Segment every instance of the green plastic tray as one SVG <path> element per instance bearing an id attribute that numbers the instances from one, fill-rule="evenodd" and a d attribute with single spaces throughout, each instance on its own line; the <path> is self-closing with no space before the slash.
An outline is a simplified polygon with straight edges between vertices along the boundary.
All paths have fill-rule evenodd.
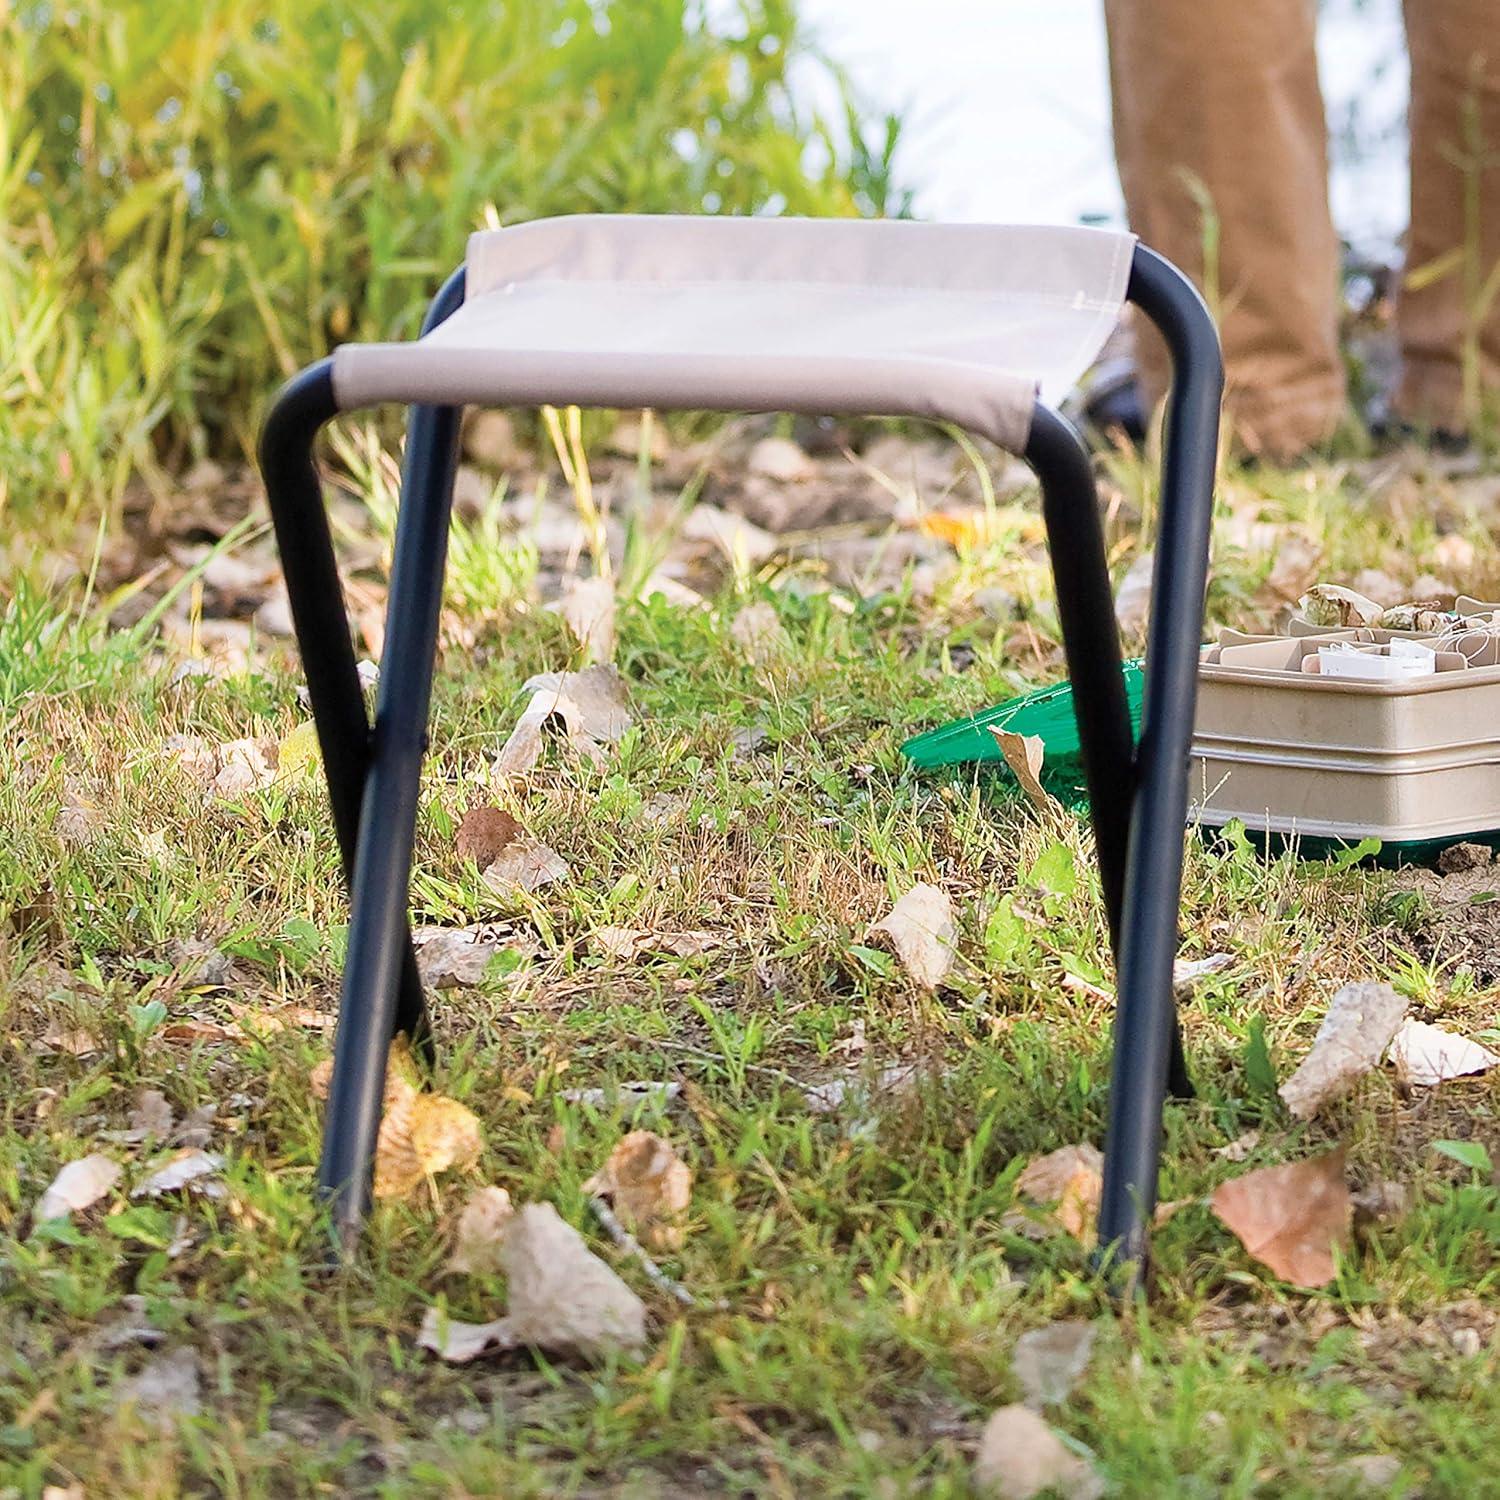
<path id="1" fill-rule="evenodd" d="M 1041 738 L 1045 752 L 1040 780 L 1048 792 L 1073 809 L 1085 809 L 1088 804 L 1070 682 L 1065 682 L 1027 693 L 908 739 L 900 748 L 902 753 L 920 768 L 931 769 L 973 763 L 988 763 L 1005 781 L 1014 782 L 991 730 L 995 728 Z M 1385 843 L 1367 859 L 1382 866 L 1432 864 L 1440 852 L 1459 839 Z M 1139 732 L 1143 693 L 1143 662 L 1134 658 L 1123 665 L 1133 731 Z M 1337 840 L 1304 836 L 1296 840 L 1299 853 L 1308 859 L 1333 858 L 1351 846 Z M 1287 837 L 1246 829 L 1253 842 L 1269 855 L 1288 847 Z M 1500 850 L 1500 830 L 1467 834 L 1462 841 L 1485 843 Z M 1218 837 L 1219 828 L 1195 824 L 1204 838 Z"/>

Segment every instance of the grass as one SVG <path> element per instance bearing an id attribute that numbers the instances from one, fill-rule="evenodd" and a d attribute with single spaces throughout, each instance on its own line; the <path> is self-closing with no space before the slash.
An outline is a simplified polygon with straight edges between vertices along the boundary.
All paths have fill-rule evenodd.
<path id="1" fill-rule="evenodd" d="M 908 200 L 890 177 L 897 125 L 868 119 L 850 99 L 831 115 L 807 108 L 790 77 L 834 68 L 811 53 L 790 0 L 728 0 L 707 17 L 700 0 L 457 0 L 437 15 L 425 0 L 163 1 L 151 5 L 4 0 L 0 5 L 0 504 L 27 511 L 116 505 L 133 476 L 170 491 L 170 477 L 199 456 L 249 453 L 265 401 L 294 370 L 340 341 L 410 336 L 425 298 L 461 258 L 466 235 L 483 225 L 588 211 L 846 214 L 900 212 Z"/>
<path id="2" fill-rule="evenodd" d="M 517 948 L 484 989 L 439 995 L 437 1084 L 483 1118 L 487 1145 L 477 1169 L 375 1212 L 359 1265 L 334 1273 L 313 1186 L 320 1118 L 307 1081 L 328 1042 L 293 1025 L 259 1039 L 202 1037 L 235 1003 L 274 1014 L 333 1005 L 346 921 L 328 814 L 317 784 L 293 778 L 233 802 L 207 801 L 163 748 L 171 735 L 283 737 L 303 720 L 293 662 L 270 642 L 249 675 L 172 680 L 177 656 L 147 629 L 110 632 L 77 598 L 13 585 L 0 624 L 0 827 L 0 1008 L 7 1034 L 0 1142 L 0 1495 L 201 1495 L 962 1495 L 984 1416 L 1019 1393 L 1010 1358 L 1016 1335 L 1057 1318 L 1094 1319 L 1100 1335 L 1088 1373 L 1054 1419 L 1125 1496 L 1483 1495 L 1495 1470 L 1500 1193 L 1434 1143 L 1471 1138 L 1500 1156 L 1495 1080 L 1408 1098 L 1381 1072 L 1314 1125 L 1290 1122 L 1270 1091 L 1308 1044 L 1330 992 L 1344 980 L 1389 976 L 1425 1017 L 1492 1041 L 1499 970 L 1465 949 L 1396 874 L 1258 857 L 1243 841 L 1189 842 L 1183 952 L 1234 959 L 1196 991 L 1183 1016 L 1199 1098 L 1169 1107 L 1162 1196 L 1192 1200 L 1159 1233 L 1150 1306 L 1115 1308 L 1068 1236 L 1033 1242 L 1006 1226 L 1020 1165 L 1038 1150 L 1103 1136 L 1108 1006 L 1063 978 L 1110 983 L 1090 843 L 1070 819 L 1046 820 L 984 781 L 916 778 L 896 754 L 903 735 L 1038 676 L 1052 644 L 1033 500 L 1002 499 L 931 600 L 901 581 L 870 596 L 789 590 L 780 564 L 728 579 L 705 610 L 625 604 L 617 655 L 637 723 L 600 772 L 549 749 L 535 776 L 499 800 L 572 866 L 572 880 L 506 904 L 452 845 L 531 674 L 570 661 L 563 623 L 535 606 L 535 559 L 501 570 L 471 532 L 461 535 L 419 824 L 415 906 L 427 922 L 507 921 Z M 442 1273 L 457 1210 L 480 1181 L 553 1204 L 609 1259 L 581 1189 L 624 1128 L 618 1110 L 566 1101 L 563 1090 L 633 1079 L 680 1080 L 681 1100 L 638 1119 L 674 1139 L 696 1173 L 688 1237 L 666 1263 L 700 1302 L 683 1314 L 617 1261 L 658 1317 L 647 1359 L 588 1368 L 521 1355 L 450 1369 L 417 1350 L 413 1333 L 431 1303 L 476 1320 L 496 1315 L 503 1286 Z M 1437 542 L 1404 518 L 1401 484 L 1354 464 L 1228 476 L 1212 613 L 1246 626 L 1268 616 L 1275 548 L 1230 545 L 1250 521 L 1314 539 L 1330 576 L 1381 565 L 1409 580 Z M 1406 1182 L 1415 1205 L 1403 1221 L 1366 1230 L 1325 1291 L 1292 1290 L 1249 1259 L 1200 1200 L 1238 1167 L 1215 1152 L 1251 1128 L 1262 1132 L 1250 1165 L 1297 1159 L 1344 1141 L 1355 1183 Z M 32 1232 L 30 1206 L 58 1168 L 121 1128 L 140 1087 L 159 1088 L 181 1112 L 212 1103 L 227 1196 L 150 1201 L 115 1193 L 68 1225 Z M 940 882 L 959 912 L 959 963 L 935 997 L 866 943 L 867 928 L 917 879 Z M 116 1395 L 145 1351 L 108 1333 L 139 1315 L 200 1360 L 202 1415 L 159 1428 Z M 899 1058 L 920 1062 L 919 1085 L 877 1109 L 868 1132 L 807 1111 L 803 1087 Z M 608 958 L 590 938 L 602 925 L 719 933 L 721 945 L 695 957 Z M 1500 572 L 1485 517 L 1433 478 L 1423 514 L 1479 547 L 1464 582 L 1482 594 Z M 1123 569 L 1136 547 L 1145 470 L 1113 460 L 1115 557 Z M 733 640 L 734 614 L 758 599 L 775 607 L 786 640 L 757 664 Z M 1022 599 L 1023 627 L 997 627 L 972 607 L 974 589 L 999 582 Z M 1363 1488 L 1350 1458 L 1394 1454 L 1401 1476 Z M 388 466 L 372 458 L 353 481 L 384 517 Z M 91 1056 L 47 1047 L 48 1029 L 90 1033 Z M 204 983 L 197 943 L 232 959 L 232 974 Z M 63 805 L 86 808 L 82 835 L 57 819 Z"/>

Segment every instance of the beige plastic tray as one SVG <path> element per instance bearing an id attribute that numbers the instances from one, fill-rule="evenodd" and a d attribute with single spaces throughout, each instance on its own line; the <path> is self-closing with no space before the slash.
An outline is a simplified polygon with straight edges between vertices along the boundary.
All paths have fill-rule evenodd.
<path id="1" fill-rule="evenodd" d="M 1204 654 L 1190 780 L 1195 817 L 1214 826 L 1236 817 L 1265 832 L 1356 840 L 1370 835 L 1392 842 L 1440 839 L 1500 828 L 1500 639 L 1477 632 L 1456 638 L 1439 656 L 1438 669 L 1431 677 L 1398 683 L 1329 679 L 1303 670 L 1302 661 L 1324 641 L 1365 639 L 1370 632 L 1329 632 L 1317 637 L 1262 639 L 1228 636 Z"/>

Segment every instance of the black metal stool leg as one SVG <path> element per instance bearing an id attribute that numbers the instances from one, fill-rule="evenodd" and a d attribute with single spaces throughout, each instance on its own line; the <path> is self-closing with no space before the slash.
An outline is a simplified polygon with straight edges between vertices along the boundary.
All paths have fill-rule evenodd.
<path id="1" fill-rule="evenodd" d="M 409 951 L 408 918 L 409 885 L 421 762 L 425 748 L 460 417 L 458 408 L 414 407 L 409 428 L 391 578 L 380 684 L 369 769 L 365 781 L 351 898 L 351 921 L 319 1182 L 333 1200 L 335 1223 L 348 1246 L 356 1239 L 369 1205 L 371 1172 L 381 1116 L 387 1049 L 398 1022 L 398 1003 L 403 953 Z"/>
<path id="2" fill-rule="evenodd" d="M 301 371 L 279 394 L 268 417 L 260 444 L 260 459 L 315 723 L 317 728 L 346 882 L 352 882 L 361 802 L 370 753 L 370 735 L 321 488 L 311 453 L 320 427 L 337 412 L 329 359 Z M 402 963 L 399 1027 L 420 1043 L 427 1027 L 416 961 L 408 945 Z"/>
<path id="3" fill-rule="evenodd" d="M 1111 942 L 1118 959 L 1130 811 L 1134 793 L 1134 738 L 1122 672 L 1122 659 L 1093 469 L 1081 438 L 1066 420 L 1039 403 L 1034 409 L 1029 440 L 1023 457 L 1038 477 L 1075 712 Z"/>
<path id="4" fill-rule="evenodd" d="M 1146 686 L 1122 910 L 1119 992 L 1099 1230 L 1100 1245 L 1134 1273 L 1143 1266 L 1156 1199 L 1164 1097 L 1172 1067 L 1177 1021 L 1171 974 L 1176 952 L 1190 753 L 1212 513 L 1222 367 L 1216 331 L 1201 299 L 1182 275 L 1151 251 L 1136 249 L 1128 296 L 1163 331 L 1173 357 L 1174 377 L 1168 410 L 1151 615 L 1148 629 Z"/>

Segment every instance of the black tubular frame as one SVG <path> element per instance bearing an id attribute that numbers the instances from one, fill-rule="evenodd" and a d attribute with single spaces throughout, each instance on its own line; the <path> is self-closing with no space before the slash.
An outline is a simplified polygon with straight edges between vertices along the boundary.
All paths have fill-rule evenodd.
<path id="1" fill-rule="evenodd" d="M 1109 928 L 1117 961 L 1118 995 L 1099 1235 L 1103 1256 L 1136 1272 L 1143 1267 L 1155 1200 L 1166 1092 L 1189 1093 L 1173 996 L 1188 773 L 1216 462 L 1222 366 L 1214 323 L 1192 284 L 1155 252 L 1136 246 L 1126 296 L 1163 332 L 1175 372 L 1167 413 L 1140 742 L 1132 734 L 1095 480 L 1087 452 L 1073 427 L 1038 402 L 1024 456 L 1040 483 Z M 430 1048 L 425 1002 L 409 933 L 409 889 L 421 759 L 425 750 L 461 408 L 414 406 L 410 411 L 374 726 L 367 717 L 313 452 L 317 431 L 338 413 L 331 358 L 296 375 L 278 394 L 261 435 L 260 460 L 319 738 L 352 909 L 319 1179 L 345 1250 L 352 1252 L 368 1209 L 389 1042 L 399 1032 Z M 462 305 L 466 277 L 461 267 L 443 284 L 422 325 L 426 333 Z"/>

